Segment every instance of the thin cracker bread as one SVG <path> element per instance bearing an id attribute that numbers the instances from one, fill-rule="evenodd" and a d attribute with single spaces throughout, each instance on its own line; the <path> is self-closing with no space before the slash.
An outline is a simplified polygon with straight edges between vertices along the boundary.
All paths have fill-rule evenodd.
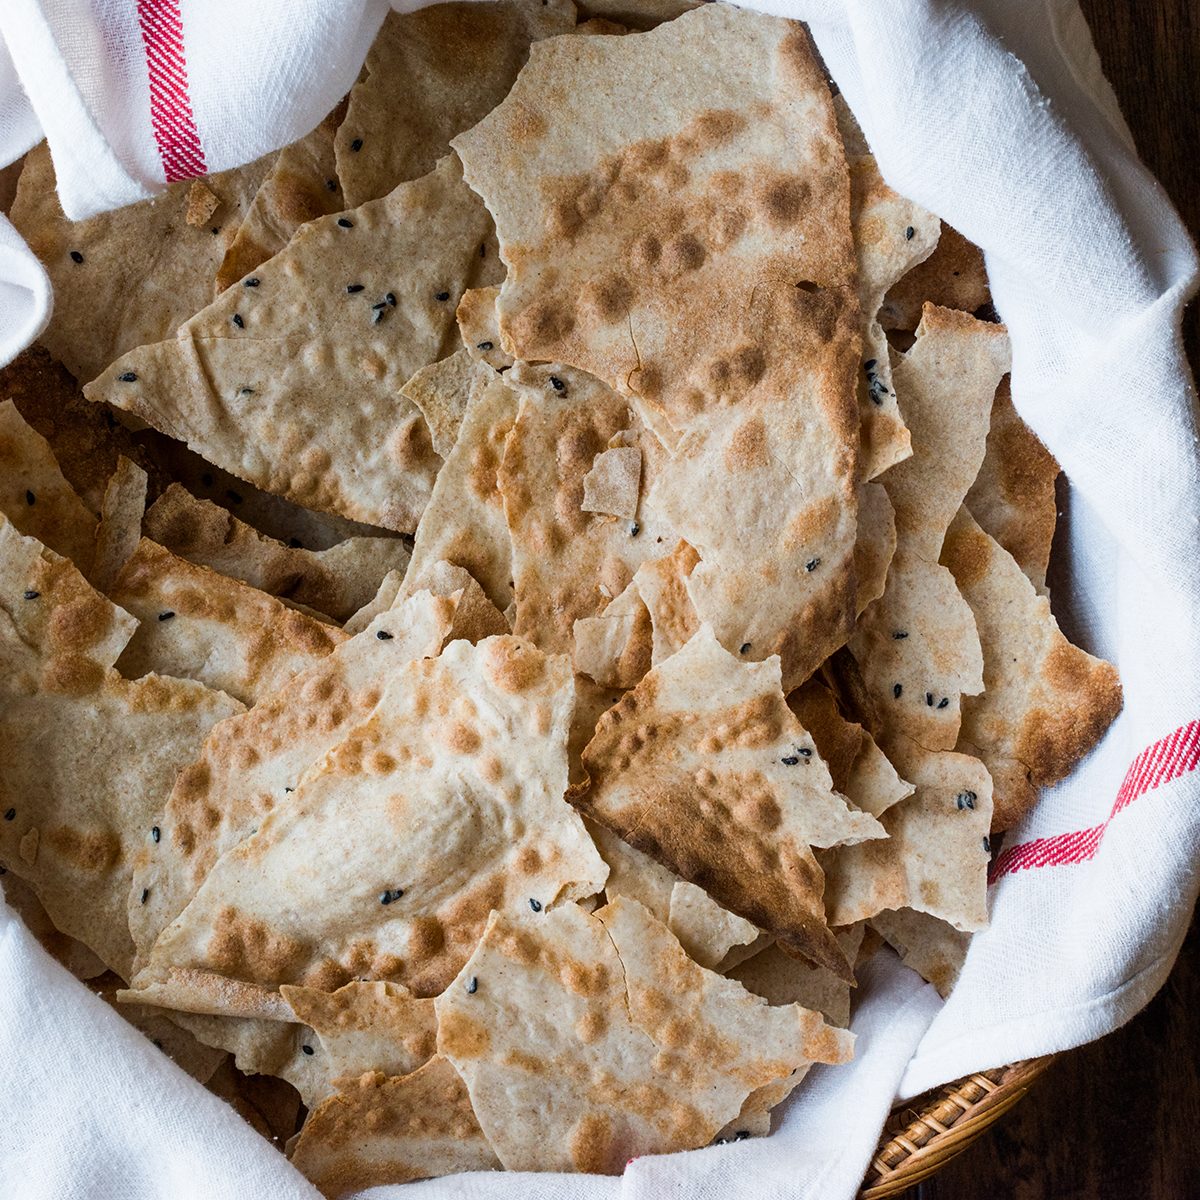
<path id="1" fill-rule="evenodd" d="M 251 704 L 279 689 L 286 681 L 332 652 L 346 638 L 344 633 L 250 586 L 175 555 L 145 537 L 121 569 L 111 588 L 111 597 L 141 622 L 117 664 L 127 678 L 138 678 L 152 671 L 197 680 Z"/>
<path id="2" fill-rule="evenodd" d="M 365 60 L 363 76 L 350 92 L 348 112 L 336 135 L 336 167 L 349 204 L 356 205 L 380 197 L 400 183 L 424 175 L 448 149 L 453 136 L 475 124 L 503 100 L 526 59 L 531 41 L 572 31 L 576 21 L 575 5 L 568 0 L 506 0 L 493 4 L 448 3 L 387 16 Z"/>
<path id="3" fill-rule="evenodd" d="M 454 641 L 436 658 L 407 663 L 393 673 L 374 712 L 300 781 L 294 794 L 273 809 L 254 833 L 221 857 L 179 918 L 158 939 L 139 978 L 153 984 L 177 969 L 211 971 L 220 980 L 268 988 L 289 982 L 328 989 L 358 977 L 405 983 L 416 995 L 437 995 L 469 956 L 491 909 L 528 910 L 594 894 L 606 871 L 576 813 L 561 798 L 567 782 L 566 743 L 574 692 L 569 667 L 561 658 L 547 658 L 519 639 L 499 636 L 478 644 Z M 362 836 L 371 828 L 390 832 L 378 838 Z"/>
<path id="4" fill-rule="evenodd" d="M 911 909 L 877 913 L 870 924 L 896 951 L 902 962 L 933 984 L 943 998 L 948 997 L 961 973 L 972 935 L 959 931 L 945 921 Z"/>
<path id="5" fill-rule="evenodd" d="M 952 524 L 943 549 L 943 558 L 974 615 L 983 649 L 983 693 L 965 701 L 959 747 L 982 758 L 995 780 L 994 829 L 1015 828 L 1037 800 L 1038 789 L 1062 780 L 1096 744 L 1120 711 L 1123 693 L 1115 667 L 1070 644 L 1058 628 L 1047 598 L 1040 595 L 1015 560 L 962 509 Z"/>
<path id="6" fill-rule="evenodd" d="M 401 395 L 415 404 L 428 424 L 434 450 L 444 461 L 454 447 L 470 398 L 489 382 L 493 373 L 480 365 L 463 349 L 449 356 L 422 368 L 401 389 Z"/>
<path id="7" fill-rule="evenodd" d="M 146 471 L 122 455 L 105 491 L 101 507 L 100 522 L 96 529 L 94 551 L 89 577 L 94 586 L 100 591 L 107 592 L 111 589 L 122 566 L 134 554 L 141 539 L 143 518 L 145 513 L 148 479 Z"/>
<path id="8" fill-rule="evenodd" d="M 982 251 L 946 223 L 942 223 L 940 238 L 932 254 L 891 287 L 880 310 L 880 321 L 886 330 L 914 330 L 921 320 L 923 305 L 928 303 L 972 313 L 990 301 L 990 295 Z"/>
<path id="9" fill-rule="evenodd" d="M 384 576 L 392 570 L 404 573 L 411 553 L 402 540 L 394 537 L 353 537 L 325 549 L 312 550 L 282 543 L 260 532 L 218 504 L 193 497 L 182 485 L 172 484 L 145 513 L 144 531 L 147 537 L 179 556 L 292 603 L 314 609 L 340 622 L 348 619 L 373 599 Z"/>
<path id="10" fill-rule="evenodd" d="M 813 1059 L 842 1062 L 850 1055 L 851 1037 L 826 1027 L 818 1015 L 800 1008 L 772 1008 L 734 982 L 707 971 L 690 960 L 668 930 L 635 901 L 620 898 L 590 916 L 574 905 L 522 919 L 495 913 L 471 959 L 437 1003 L 440 1048 L 465 1078 L 476 1114 L 503 1165 L 510 1170 L 562 1170 L 618 1174 L 632 1157 L 705 1145 L 738 1110 L 751 1090 L 787 1076 Z M 532 1109 L 539 1114 L 536 1123 L 518 1118 Z"/>
<path id="11" fill-rule="evenodd" d="M 496 308 L 500 290 L 498 286 L 470 289 L 462 295 L 456 314 L 460 333 L 464 346 L 471 357 L 483 362 L 499 372 L 513 366 L 515 360 L 503 348 Z"/>
<path id="12" fill-rule="evenodd" d="M 137 347 L 171 337 L 179 326 L 210 302 L 214 276 L 275 156 L 271 155 L 204 179 L 203 186 L 220 203 L 202 226 L 187 221 L 192 183 L 173 183 L 162 195 L 77 222 L 66 219 L 59 204 L 49 147 L 43 142 L 27 155 L 10 218 L 49 273 L 55 296 L 54 313 L 39 340 L 82 382 L 94 378 L 111 362 Z"/>
<path id="13" fill-rule="evenodd" d="M 36 538 L 58 553 L 70 558 L 85 570 L 91 566 L 93 541 L 97 524 L 96 518 L 65 479 L 47 441 L 25 421 L 10 399 L 0 403 L 0 511 L 24 534 Z"/>
<path id="14" fill-rule="evenodd" d="M 418 369 L 447 352 L 458 298 L 487 265 L 478 257 L 491 229 L 488 214 L 463 182 L 457 160 L 449 155 L 428 175 L 342 216 L 321 218 L 302 227 L 285 248 L 187 322 L 174 339 L 142 347 L 122 357 L 85 388 L 85 396 L 128 410 L 241 478 L 301 504 L 401 531 L 412 531 L 427 502 L 439 464 L 419 409 L 395 393 Z"/>
<path id="15" fill-rule="evenodd" d="M 851 810 L 833 789 L 829 772 L 780 692 L 778 661 L 739 662 L 720 647 L 709 628 L 703 627 L 686 647 L 657 667 L 602 718 L 582 757 L 589 785 L 571 789 L 570 802 L 685 879 L 700 884 L 721 905 L 777 936 L 790 948 L 848 978 L 849 968 L 826 924 L 822 903 L 823 879 L 812 848 L 882 836 L 879 824 L 868 814 Z"/>

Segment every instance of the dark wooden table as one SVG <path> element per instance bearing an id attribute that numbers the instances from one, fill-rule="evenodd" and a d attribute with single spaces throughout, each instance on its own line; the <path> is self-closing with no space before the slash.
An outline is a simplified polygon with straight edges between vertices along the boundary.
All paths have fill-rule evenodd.
<path id="1" fill-rule="evenodd" d="M 904 1200 L 1127 1200 L 1184 1200 L 1200 1196 L 1200 924 L 1195 924 L 1167 986 L 1132 1023 L 1099 1042 L 1064 1055 L 1009 1116 L 932 1179 L 907 1193 Z M 1101 57 L 1145 162 L 1163 183 L 1195 237 L 1200 222 L 1200 0 L 1081 0 Z M 1184 326 L 1192 367 L 1200 375 L 1200 306 L 1193 304 Z"/>

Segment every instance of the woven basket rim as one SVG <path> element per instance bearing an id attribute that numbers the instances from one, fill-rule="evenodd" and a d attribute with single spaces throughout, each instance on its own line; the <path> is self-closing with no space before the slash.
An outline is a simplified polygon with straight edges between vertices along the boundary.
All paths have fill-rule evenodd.
<path id="1" fill-rule="evenodd" d="M 859 1194 L 859 1200 L 882 1200 L 899 1194 L 927 1178 L 975 1142 L 991 1125 L 1018 1103 L 1058 1056 L 1047 1055 L 968 1075 L 951 1084 L 941 1086 L 893 1107 Z"/>

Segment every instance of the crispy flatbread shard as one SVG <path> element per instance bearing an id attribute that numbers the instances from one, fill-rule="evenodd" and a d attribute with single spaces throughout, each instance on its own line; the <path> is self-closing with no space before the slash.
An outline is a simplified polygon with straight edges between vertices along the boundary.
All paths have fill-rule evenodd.
<path id="1" fill-rule="evenodd" d="M 446 358 L 422 368 L 401 389 L 401 395 L 415 404 L 428 424 L 434 450 L 443 460 L 448 457 L 457 439 L 460 427 L 470 399 L 495 376 L 470 356 L 466 350 L 460 350 Z"/>
<path id="2" fill-rule="evenodd" d="M 858 493 L 858 529 L 854 552 L 854 563 L 856 583 L 856 615 L 860 616 L 867 607 L 884 593 L 889 568 L 897 547 L 897 536 L 894 511 L 885 486 L 878 482 L 867 482 L 860 486 Z"/>
<path id="3" fill-rule="evenodd" d="M 467 351 L 473 358 L 483 362 L 499 372 L 513 366 L 515 359 L 503 349 L 496 308 L 500 287 L 492 287 L 471 289 L 464 293 L 456 313 L 461 338 Z"/>
<path id="4" fill-rule="evenodd" d="M 943 919 L 965 933 L 980 929 L 987 924 L 986 874 L 990 856 L 989 830 L 992 812 L 992 782 L 985 765 L 975 758 L 956 752 L 931 752 L 901 736 L 894 739 L 891 756 L 898 770 L 915 785 L 916 793 L 886 810 L 879 819 L 889 835 L 880 841 L 840 847 L 821 856 L 826 874 L 826 907 L 831 924 L 842 926 L 868 919 L 885 910 L 909 908 Z"/>
<path id="5" fill-rule="evenodd" d="M 697 631 L 700 624 L 687 589 L 687 581 L 700 559 L 694 548 L 684 541 L 679 541 L 672 553 L 642 564 L 635 574 L 633 583 L 649 612 L 652 629 L 651 663 L 655 666 L 683 647 Z"/>
<path id="6" fill-rule="evenodd" d="M 361 208 L 307 223 L 281 252 L 186 323 L 177 338 L 142 347 L 122 357 L 85 388 L 85 396 L 128 410 L 239 477 L 301 504 L 401 531 L 413 531 L 427 501 L 440 463 L 419 410 L 396 392 L 418 369 L 448 352 L 457 300 L 486 266 L 478 255 L 490 232 L 489 214 L 462 181 L 458 160 L 448 155 L 432 172 Z"/>
<path id="7" fill-rule="evenodd" d="M 928 303 L 967 312 L 974 312 L 989 301 L 990 295 L 982 252 L 949 225 L 943 223 L 938 243 L 932 254 L 906 274 L 890 288 L 880 312 L 881 323 L 886 330 L 914 330 L 921 320 L 923 304 Z"/>
<path id="8" fill-rule="evenodd" d="M 283 543 L 262 533 L 213 502 L 195 498 L 179 484 L 172 484 L 145 513 L 144 531 L 146 536 L 180 557 L 288 601 L 313 609 L 344 622 L 373 598 L 384 576 L 392 569 L 402 573 L 409 563 L 410 551 L 401 539 L 392 537 L 353 537 L 320 551 Z"/>
<path id="9" fill-rule="evenodd" d="M 45 438 L 66 480 L 93 514 L 99 513 L 104 492 L 121 454 L 152 471 L 149 457 L 130 431 L 117 422 L 107 407 L 87 402 L 71 374 L 42 347 L 35 344 L 0 369 L 0 397 L 11 399 L 30 426 Z"/>
<path id="10" fill-rule="evenodd" d="M 904 400 L 905 415 L 912 437 L 912 456 L 889 471 L 885 484 L 894 508 L 898 541 L 902 549 L 936 563 L 944 534 L 983 463 L 993 398 L 1010 365 L 1010 348 L 1004 327 L 976 320 L 966 314 L 926 305 L 914 345 L 895 367 L 894 381 Z"/>
<path id="11" fill-rule="evenodd" d="M 251 835 L 220 858 L 182 914 L 156 941 L 143 976 L 152 982 L 173 969 L 208 971 L 231 983 L 268 988 L 290 982 L 329 989 L 356 977 L 405 983 L 418 996 L 436 995 L 447 986 L 471 952 L 491 910 L 528 911 L 592 895 L 601 888 L 606 870 L 578 816 L 561 798 L 567 783 L 567 741 L 574 687 L 566 660 L 546 657 L 520 639 L 499 636 L 474 646 L 453 641 L 438 658 L 411 662 L 393 672 L 374 711 L 301 780 L 294 795 L 275 807 Z"/>
<path id="12" fill-rule="evenodd" d="M 687 579 L 687 589 L 700 621 L 711 623 L 723 647 L 755 661 L 780 655 L 785 691 L 797 686 L 850 636 L 855 611 L 856 467 L 858 432 L 853 386 L 858 341 L 856 303 L 850 293 L 828 290 L 811 294 L 796 289 L 787 302 L 799 313 L 821 313 L 825 337 L 805 336 L 803 317 L 786 337 L 792 355 L 776 354 L 777 374 L 766 391 L 747 406 L 738 405 L 700 419 L 659 469 L 648 501 L 702 557 Z M 786 321 L 779 320 L 778 338 L 785 338 Z"/>
<path id="13" fill-rule="evenodd" d="M 202 183 L 219 202 L 208 223 L 198 227 L 187 223 L 190 183 L 173 184 L 163 195 L 78 222 L 67 220 L 60 207 L 49 150 L 44 142 L 27 155 L 10 218 L 45 267 L 53 284 L 55 304 L 51 322 L 38 340 L 82 382 L 93 378 L 114 360 L 134 348 L 171 337 L 181 323 L 203 308 L 211 299 L 213 277 L 275 156 L 269 155 L 238 168 L 207 177 Z"/>
<path id="14" fill-rule="evenodd" d="M 469 400 L 454 447 L 439 474 L 428 506 L 417 531 L 409 572 L 419 575 L 432 564 L 443 559 L 469 571 L 499 610 L 508 610 L 513 598 L 511 544 L 498 477 L 506 441 L 515 423 L 518 405 L 517 397 L 498 376 Z"/>
<path id="15" fill-rule="evenodd" d="M 851 989 L 849 984 L 824 968 L 811 965 L 783 952 L 778 946 L 771 945 L 731 969 L 727 974 L 752 992 L 763 997 L 772 1005 L 797 1004 L 821 1013 L 830 1024 L 845 1028 L 850 1024 Z M 866 926 L 857 924 L 837 931 L 835 935 L 847 960 L 854 964 Z"/>
<path id="16" fill-rule="evenodd" d="M 849 644 L 871 702 L 875 736 L 890 755 L 894 736 L 905 735 L 931 750 L 953 750 L 959 736 L 964 697 L 977 696 L 984 688 L 984 662 L 975 618 L 948 568 L 900 548 L 892 562 L 884 595 L 865 611 Z"/>
<path id="17" fill-rule="evenodd" d="M 623 689 L 634 687 L 651 667 L 651 650 L 652 630 L 650 613 L 632 581 L 622 593 L 611 601 L 600 615 L 576 619 L 573 626 L 573 662 L 576 672 L 587 676 L 602 686 Z"/>
<path id="18" fill-rule="evenodd" d="M 56 552 L 70 558 L 84 569 L 90 567 L 97 520 L 65 479 L 47 441 L 24 420 L 11 400 L 5 400 L 0 406 L 0 511 L 23 533 L 38 540 Z"/>
<path id="19" fill-rule="evenodd" d="M 590 784 L 573 789 L 569 798 L 580 810 L 688 881 L 701 885 L 718 903 L 778 937 L 789 947 L 849 979 L 849 968 L 826 924 L 822 900 L 824 883 L 812 849 L 882 836 L 880 825 L 868 814 L 852 810 L 832 788 L 829 772 L 808 735 L 788 708 L 780 689 L 778 661 L 742 663 L 721 648 L 709 628 L 703 627 L 686 647 L 657 667 L 602 718 L 582 760 Z"/>
<path id="20" fill-rule="evenodd" d="M 849 179 L 827 87 L 800 24 L 707 5 L 647 34 L 552 39 L 532 46 L 528 63 L 505 101 L 470 131 L 454 139 L 469 183 L 481 193 L 494 217 L 508 274 L 497 306 L 505 349 L 526 360 L 564 362 L 595 375 L 654 409 L 670 429 L 684 430 L 701 414 L 773 388 L 800 328 L 787 341 L 763 326 L 759 305 L 771 312 L 805 289 L 853 288 L 856 268 L 849 216 Z M 823 315 L 798 307 L 793 322 L 814 327 Z M 644 103 L 652 88 L 659 102 Z"/>
<path id="21" fill-rule="evenodd" d="M 94 555 L 90 571 L 90 580 L 98 590 L 106 592 L 111 589 L 122 566 L 135 552 L 142 536 L 142 523 L 145 510 L 148 481 L 147 472 L 122 455 L 106 489 L 102 503 L 100 521 L 95 534 Z"/>
<path id="22" fill-rule="evenodd" d="M 1121 709 L 1122 691 L 1116 668 L 1070 644 L 1058 628 L 1047 598 L 1039 594 L 1014 559 L 962 509 L 951 525 L 942 556 L 974 615 L 983 649 L 983 693 L 965 701 L 959 747 L 982 758 L 995 780 L 994 829 L 1013 829 L 1036 802 L 1038 789 L 1063 779 L 1098 742 Z"/>
<path id="23" fill-rule="evenodd" d="M 390 570 L 382 579 L 374 597 L 347 620 L 343 626 L 343 630 L 352 636 L 362 631 L 376 616 L 392 607 L 396 600 L 404 581 L 404 573 L 397 570 Z"/>
<path id="24" fill-rule="evenodd" d="M 93 979 L 105 973 L 107 968 L 97 955 L 81 942 L 60 932 L 54 925 L 32 887 L 24 880 L 6 869 L 0 889 L 3 901 L 20 916 L 29 931 L 48 953 L 80 981 Z"/>
<path id="25" fill-rule="evenodd" d="M 493 636 L 508 634 L 512 631 L 505 616 L 487 597 L 479 584 L 470 573 L 463 568 L 443 560 L 432 564 L 417 576 L 408 574 L 398 595 L 402 600 L 426 589 L 435 596 L 453 598 L 454 606 L 451 628 L 447 640 L 465 639 L 473 644 Z"/>
<path id="26" fill-rule="evenodd" d="M 637 424 L 628 400 L 598 380 L 568 367 L 521 364 L 504 377 L 519 396 L 518 414 L 507 441 L 498 476 L 512 546 L 516 609 L 514 633 L 527 637 L 546 652 L 571 653 L 575 620 L 602 613 L 610 598 L 623 592 L 639 565 L 671 548 L 677 541 L 668 524 L 649 501 L 642 500 L 632 521 L 583 510 L 585 480 L 596 458 L 615 436 L 632 427 L 648 479 L 664 456 L 652 433 Z"/>
<path id="27" fill-rule="evenodd" d="M 897 397 L 893 384 L 887 339 L 877 316 L 887 290 L 918 263 L 932 254 L 939 238 L 940 222 L 936 216 L 893 191 L 883 180 L 853 116 L 841 95 L 833 100 L 845 145 L 851 183 L 851 220 L 859 269 L 858 284 L 862 315 L 862 368 L 857 382 L 861 435 L 860 472 L 863 480 L 871 480 L 910 454 L 910 440 L 902 409 L 902 397 Z"/>
<path id="28" fill-rule="evenodd" d="M 832 694 L 822 683 L 812 680 L 788 696 L 789 707 L 812 737 L 817 750 L 828 766 L 834 788 L 860 809 L 877 817 L 893 804 L 912 794 L 914 787 L 902 779 L 866 729 L 842 715 Z"/>
<path id="29" fill-rule="evenodd" d="M 471 1171 L 497 1169 L 500 1165 L 474 1115 L 467 1088 L 452 1063 L 438 1055 L 409 1075 L 389 1077 L 380 1072 L 365 1072 L 310 1113 L 291 1152 L 291 1163 L 331 1200 L 366 1189 Z"/>
<path id="30" fill-rule="evenodd" d="M 143 537 L 111 586 L 112 598 L 141 621 L 117 666 L 130 679 L 153 671 L 197 680 L 251 705 L 283 686 L 290 678 L 331 653 L 347 636 L 339 629 L 291 608 L 272 596 L 208 568 L 193 564 Z"/>
<path id="31" fill-rule="evenodd" d="M 978 475 L 966 497 L 966 506 L 980 526 L 1011 554 L 1040 592 L 1046 592 L 1046 574 L 1057 517 L 1055 482 L 1059 472 L 1058 464 L 1013 408 L 1009 380 L 1002 380 L 993 402 L 985 456 Z"/>
<path id="32" fill-rule="evenodd" d="M 334 1090 L 348 1086 L 364 1073 L 378 1071 L 388 1076 L 408 1075 L 430 1059 L 436 1052 L 436 1017 L 432 1000 L 416 998 L 398 983 L 352 981 L 333 993 L 285 985 L 280 991 L 299 1023 L 313 1030 L 312 1058 L 319 1059 L 322 1070 L 318 1086 L 301 1089 L 305 1104 L 311 1109 Z"/>
<path id="33" fill-rule="evenodd" d="M 358 205 L 383 195 L 400 183 L 426 174 L 449 149 L 452 138 L 481 119 L 504 99 L 526 59 L 531 42 L 572 31 L 576 20 L 575 5 L 568 0 L 506 0 L 478 7 L 468 3 L 441 4 L 413 12 L 389 14 L 366 57 L 363 76 L 350 92 L 348 112 L 336 135 L 336 167 L 349 205 Z"/>
<path id="34" fill-rule="evenodd" d="M 640 449 L 636 447 L 617 446 L 598 452 L 591 469 L 584 478 L 582 508 L 586 511 L 632 520 L 637 513 L 642 462 Z"/>
<path id="35" fill-rule="evenodd" d="M 0 823 L 0 862 L 30 883 L 57 929 L 85 944 L 108 966 L 127 979 L 134 951 L 125 915 L 135 848 L 148 834 L 162 799 L 178 771 L 194 754 L 212 724 L 242 709 L 234 699 L 190 681 L 151 676 L 133 682 L 122 678 L 110 667 L 131 631 L 132 618 L 89 587 L 70 563 L 0 520 L 0 686 L 7 693 L 0 708 L 0 809 L 13 815 Z"/>
<path id="36" fill-rule="evenodd" d="M 604 687 L 584 675 L 576 674 L 575 679 L 576 702 L 572 718 L 568 744 L 569 781 L 572 786 L 585 780 L 581 758 L 583 750 L 594 734 L 599 717 L 621 698 L 622 690 Z"/>
<path id="37" fill-rule="evenodd" d="M 733 948 L 748 945 L 759 936 L 759 930 L 749 922 L 721 907 L 702 889 L 682 880 L 661 864 L 622 840 L 611 830 L 598 822 L 588 820 L 587 827 L 599 852 L 610 869 L 603 889 L 609 902 L 623 896 L 636 900 L 671 931 L 694 961 L 711 968 L 722 962 Z"/>
<path id="38" fill-rule="evenodd" d="M 786 1077 L 812 1060 L 845 1061 L 851 1053 L 851 1037 L 826 1026 L 818 1015 L 798 1007 L 776 1008 L 691 961 L 668 930 L 635 901 L 620 898 L 591 916 L 572 905 L 538 917 L 494 914 L 479 945 L 455 981 L 437 1001 L 439 1049 L 463 1074 L 480 1124 L 506 1169 L 619 1173 L 631 1157 L 702 1146 L 736 1113 L 751 1090 Z M 536 1110 L 537 1122 L 520 1117 Z"/>
<path id="39" fill-rule="evenodd" d="M 265 261 L 284 248 L 301 225 L 324 215 L 338 212 L 348 207 L 337 177 L 334 150 L 334 132 L 346 113 L 344 100 L 306 136 L 280 150 L 258 188 L 232 242 L 226 251 L 214 278 L 217 293 L 239 282 Z"/>
<path id="40" fill-rule="evenodd" d="M 140 902 L 131 904 L 128 921 L 140 958 L 144 959 L 161 931 L 179 915 L 222 854 L 247 838 L 274 806 L 291 796 L 303 775 L 346 737 L 378 705 L 386 680 L 402 663 L 438 653 L 451 628 L 455 603 L 425 592 L 391 606 L 369 620 L 361 631 L 245 713 L 214 728 L 158 804 L 166 804 L 157 821 L 160 835 L 145 842 L 135 864 L 133 890 Z M 140 903 L 141 892 L 148 892 L 146 904 Z"/>
<path id="41" fill-rule="evenodd" d="M 896 950 L 904 964 L 914 970 L 935 987 L 943 998 L 948 997 L 961 973 L 972 935 L 958 930 L 946 922 L 912 909 L 880 912 L 871 921 L 871 926 Z"/>
<path id="42" fill-rule="evenodd" d="M 207 1083 L 227 1056 L 223 1050 L 205 1045 L 160 1010 L 143 1006 L 118 1003 L 118 994 L 124 982 L 113 973 L 109 972 L 89 983 L 92 990 L 181 1068 L 202 1084 Z"/>

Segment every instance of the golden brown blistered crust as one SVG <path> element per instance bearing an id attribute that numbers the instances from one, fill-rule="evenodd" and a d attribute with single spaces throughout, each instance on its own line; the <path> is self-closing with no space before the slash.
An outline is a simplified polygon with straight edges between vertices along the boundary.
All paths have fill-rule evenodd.
<path id="1" fill-rule="evenodd" d="M 572 788 L 567 797 L 581 812 L 611 827 L 623 840 L 705 890 L 723 906 L 779 937 L 779 941 L 844 977 L 849 970 L 827 925 L 822 904 L 824 876 L 808 844 L 778 835 L 783 815 L 766 779 L 758 772 L 720 774 L 701 766 L 689 779 L 670 767 L 683 745 L 703 758 L 714 758 L 727 748 L 769 748 L 796 724 L 782 697 L 760 696 L 731 708 L 711 712 L 659 715 L 647 723 L 642 712 L 654 709 L 657 679 L 651 674 L 600 718 L 594 737 L 582 754 L 590 785 Z M 642 781 L 636 803 L 616 811 L 595 801 L 607 778 L 625 775 Z"/>
<path id="2" fill-rule="evenodd" d="M 920 321 L 923 303 L 929 302 L 947 308 L 973 312 L 989 301 L 990 294 L 981 250 L 944 222 L 941 237 L 933 253 L 891 288 L 880 311 L 880 320 L 885 329 L 914 330 Z"/>
<path id="3" fill-rule="evenodd" d="M 1043 590 L 1057 516 L 1055 483 L 1059 470 L 1058 464 L 1016 412 L 1012 403 L 1010 382 L 1007 377 L 1001 383 L 994 400 L 984 462 L 966 500 L 967 507 L 983 529 L 994 537 L 1014 558 L 1039 590 Z"/>
<path id="4" fill-rule="evenodd" d="M 964 703 L 963 746 L 982 757 L 995 778 L 994 829 L 1013 828 L 1037 800 L 1037 789 L 1062 780 L 1097 743 L 1122 707 L 1122 690 L 1116 668 L 1070 644 L 1057 627 L 1045 597 L 1039 596 L 1010 555 L 972 520 L 964 508 L 950 527 L 943 550 L 943 559 L 975 613 L 984 652 L 984 693 Z"/>
<path id="5" fill-rule="evenodd" d="M 495 1168 L 498 1164 L 474 1116 L 466 1086 L 446 1058 L 435 1057 L 410 1075 L 387 1077 L 376 1071 L 342 1083 L 342 1089 L 321 1103 L 309 1116 L 292 1151 L 292 1163 L 331 1200 L 351 1192 L 461 1171 Z"/>

